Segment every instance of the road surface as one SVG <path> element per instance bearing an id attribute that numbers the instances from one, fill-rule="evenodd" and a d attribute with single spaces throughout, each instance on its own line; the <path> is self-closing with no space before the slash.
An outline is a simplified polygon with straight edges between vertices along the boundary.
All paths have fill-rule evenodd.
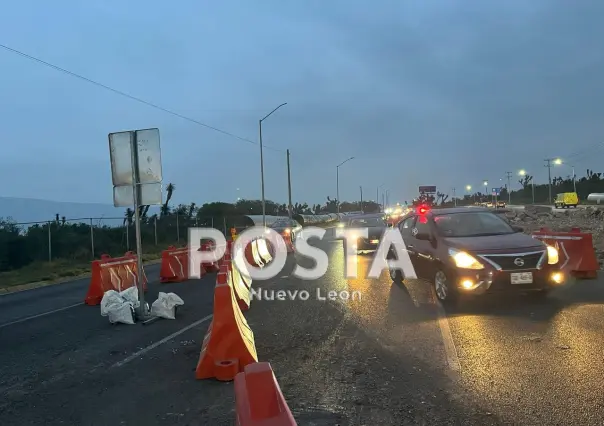
<path id="1" fill-rule="evenodd" d="M 601 279 L 576 283 L 553 294 L 544 302 L 531 302 L 520 297 L 484 299 L 446 311 L 436 303 L 426 283 L 414 280 L 400 286 L 392 283 L 385 272 L 378 281 L 364 278 L 372 257 L 358 256 L 358 279 L 344 278 L 342 245 L 329 229 L 325 238 L 315 244 L 328 252 L 331 262 L 327 274 L 320 280 L 306 281 L 295 278 L 291 272 L 296 262 L 309 268 L 310 260 L 290 254 L 285 270 L 272 280 L 255 283 L 255 290 L 309 291 L 309 300 L 252 300 L 252 307 L 245 315 L 254 333 L 259 359 L 270 362 L 299 425 L 431 425 L 438 424 L 601 425 L 604 417 L 604 364 L 601 357 L 604 346 L 604 283 Z M 48 288 L 0 297 L 1 311 L 7 310 L 0 319 L 0 425 L 69 424 L 232 425 L 234 417 L 232 384 L 194 380 L 194 370 L 212 309 L 213 275 L 199 280 L 176 284 L 150 284 L 149 299 L 154 300 L 159 289 L 176 292 L 186 302 L 176 321 L 160 321 L 147 326 L 109 325 L 97 307 L 77 306 L 19 322 L 23 318 L 78 303 L 85 295 L 85 284 Z M 362 294 L 354 299 L 320 300 L 331 291 Z M 22 308 L 8 308 L 13 300 Z"/>

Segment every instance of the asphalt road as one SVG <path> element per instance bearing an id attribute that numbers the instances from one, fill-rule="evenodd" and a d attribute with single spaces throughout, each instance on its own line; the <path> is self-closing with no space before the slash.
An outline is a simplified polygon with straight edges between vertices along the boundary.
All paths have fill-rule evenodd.
<path id="1" fill-rule="evenodd" d="M 321 280 L 305 281 L 291 275 L 296 262 L 309 268 L 311 261 L 298 255 L 290 255 L 284 271 L 272 280 L 254 283 L 257 294 L 262 290 L 309 291 L 309 300 L 252 300 L 252 307 L 245 315 L 254 333 L 259 359 L 270 362 L 299 425 L 373 425 L 496 424 L 601 425 L 604 414 L 604 367 L 602 351 L 604 344 L 604 280 L 578 282 L 556 292 L 543 302 L 531 302 L 521 297 L 483 299 L 446 311 L 436 304 L 427 284 L 417 280 L 401 285 L 393 284 L 384 272 L 378 281 L 364 278 L 372 256 L 358 257 L 358 279 L 345 279 L 343 249 L 330 229 L 317 246 L 328 252 L 331 261 L 328 272 Z M 159 289 L 176 292 L 186 302 L 175 321 L 162 320 L 148 326 L 109 325 L 96 307 L 77 306 L 19 322 L 13 321 L 76 303 L 84 297 L 85 285 L 41 289 L 0 297 L 0 329 L 0 425 L 67 424 L 106 425 L 232 425 L 234 419 L 232 384 L 194 380 L 194 370 L 212 309 L 213 276 L 185 283 L 150 286 L 149 299 L 154 300 Z M 361 292 L 352 299 L 321 300 L 331 291 Z M 23 308 L 11 307 L 11 298 Z"/>

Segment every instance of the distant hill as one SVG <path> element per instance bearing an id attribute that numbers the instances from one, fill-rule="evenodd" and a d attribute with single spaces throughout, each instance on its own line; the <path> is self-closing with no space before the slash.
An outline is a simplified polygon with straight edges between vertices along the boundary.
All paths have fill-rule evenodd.
<path id="1" fill-rule="evenodd" d="M 0 218 L 8 219 L 9 217 L 16 222 L 20 223 L 49 221 L 55 219 L 56 214 L 67 219 L 80 219 L 81 222 L 88 222 L 90 217 L 96 225 L 100 222 L 110 226 L 117 225 L 124 216 L 126 208 L 116 208 L 110 204 L 62 202 L 24 198 L 0 197 Z M 150 208 L 149 215 L 154 213 L 159 210 L 155 208 Z"/>

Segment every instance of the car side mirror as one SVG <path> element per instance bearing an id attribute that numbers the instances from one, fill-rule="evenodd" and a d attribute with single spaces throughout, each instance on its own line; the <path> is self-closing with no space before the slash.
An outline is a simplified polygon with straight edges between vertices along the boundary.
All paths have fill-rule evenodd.
<path id="1" fill-rule="evenodd" d="M 519 226 L 512 226 L 512 228 L 516 233 L 520 233 L 524 232 L 524 228 Z"/>

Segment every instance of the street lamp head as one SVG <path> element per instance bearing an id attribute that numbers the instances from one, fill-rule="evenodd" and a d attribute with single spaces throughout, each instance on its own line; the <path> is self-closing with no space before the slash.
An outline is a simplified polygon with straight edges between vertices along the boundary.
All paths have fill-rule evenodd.
<path id="1" fill-rule="evenodd" d="M 554 164 L 559 165 L 561 165 L 563 163 L 561 159 L 559 158 L 558 158 L 554 160 Z"/>
<path id="2" fill-rule="evenodd" d="M 281 104 L 275 108 L 269 113 L 266 116 L 259 120 L 261 122 L 268 118 L 271 115 L 280 108 L 288 104 L 287 103 L 287 102 Z"/>
<path id="3" fill-rule="evenodd" d="M 483 185 L 487 186 L 488 185 L 488 181 L 486 180 L 484 180 Z"/>
<path id="4" fill-rule="evenodd" d="M 527 174 L 526 170 L 523 169 L 519 171 L 519 175 L 521 176 L 525 176 Z"/>
<path id="5" fill-rule="evenodd" d="M 471 185 L 467 185 L 466 188 L 467 191 L 470 191 L 472 189 Z"/>
<path id="6" fill-rule="evenodd" d="M 351 157 L 342 162 L 338 165 L 336 167 L 338 168 L 347 162 L 355 158 L 356 157 Z"/>

